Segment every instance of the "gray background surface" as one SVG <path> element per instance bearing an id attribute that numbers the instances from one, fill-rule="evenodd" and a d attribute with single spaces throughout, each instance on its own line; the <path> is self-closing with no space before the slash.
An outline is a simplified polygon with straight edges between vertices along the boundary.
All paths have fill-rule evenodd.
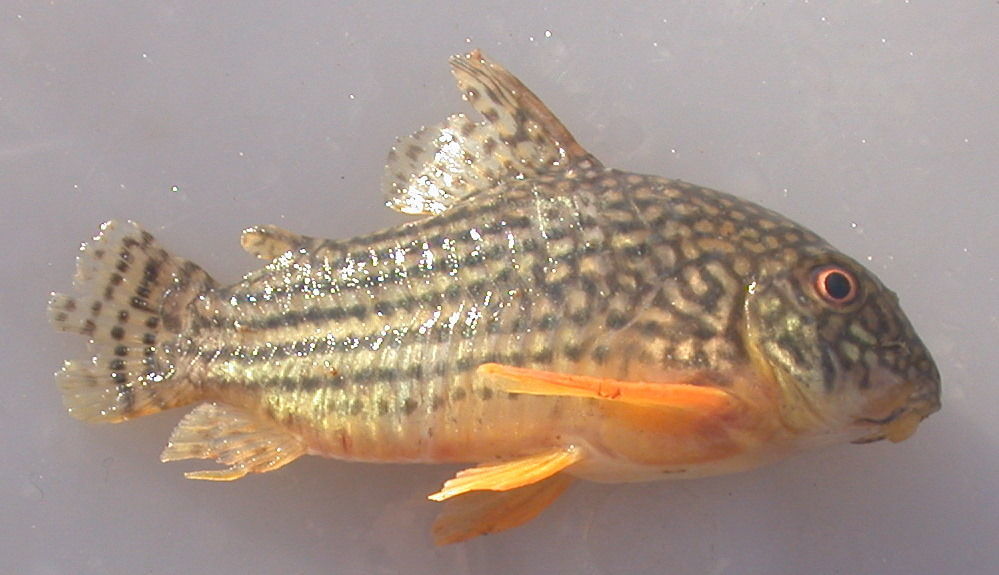
<path id="1" fill-rule="evenodd" d="M 235 573 L 844 573 L 994 573 L 999 561 L 999 349 L 996 208 L 999 125 L 998 5 L 994 1 L 838 2 L 749 1 L 636 3 L 611 9 L 609 3 L 468 2 L 456 3 L 245 3 L 5 2 L 0 11 L 0 319 L 2 323 L 0 418 L 0 572 L 40 574 Z M 190 464 L 158 464 L 158 455 L 182 410 L 116 426 L 85 425 L 65 415 L 51 375 L 63 359 L 84 353 L 81 339 L 52 333 L 43 315 L 48 292 L 69 290 L 76 248 L 107 218 L 137 219 L 174 251 L 198 262 L 226 283 L 259 265 L 237 246 L 242 227 L 270 222 L 310 235 L 348 237 L 404 220 L 383 207 L 377 187 L 385 154 L 395 138 L 465 108 L 452 84 L 445 59 L 478 46 L 515 72 L 555 110 L 583 144 L 610 166 L 676 177 L 733 192 L 790 215 L 871 266 L 898 294 L 944 373 L 944 408 L 905 443 L 834 447 L 743 475 L 686 482 L 613 486 L 579 483 L 536 522 L 510 532 L 440 549 L 430 546 L 429 527 L 437 507 L 424 499 L 454 467 L 362 465 L 306 457 L 281 471 L 224 485 L 184 480 Z"/>

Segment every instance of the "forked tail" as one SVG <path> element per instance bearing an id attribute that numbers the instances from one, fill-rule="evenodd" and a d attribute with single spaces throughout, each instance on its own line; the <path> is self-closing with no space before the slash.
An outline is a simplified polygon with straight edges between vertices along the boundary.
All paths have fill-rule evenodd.
<path id="1" fill-rule="evenodd" d="M 91 242 L 84 244 L 78 257 L 73 295 L 53 294 L 49 304 L 49 318 L 57 329 L 89 337 L 92 359 L 67 361 L 57 376 L 65 404 L 72 415 L 83 420 L 117 422 L 191 402 L 196 399 L 194 386 L 185 375 L 185 363 L 178 361 L 178 346 L 183 346 L 184 338 L 177 337 L 188 329 L 192 315 L 192 302 L 213 289 L 216 283 L 196 264 L 169 254 L 157 245 L 153 237 L 133 222 L 110 221 L 102 225 L 100 233 Z"/>

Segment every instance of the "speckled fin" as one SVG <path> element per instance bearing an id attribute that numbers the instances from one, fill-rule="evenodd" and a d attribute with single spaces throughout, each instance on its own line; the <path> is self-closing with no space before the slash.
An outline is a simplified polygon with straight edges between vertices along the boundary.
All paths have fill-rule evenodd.
<path id="1" fill-rule="evenodd" d="M 161 460 L 165 462 L 188 459 L 211 459 L 229 468 L 221 470 L 207 470 L 185 473 L 187 478 L 218 481 L 229 481 L 241 478 L 249 473 L 262 473 L 282 467 L 305 453 L 305 448 L 300 440 L 274 422 L 250 414 L 237 408 L 218 403 L 205 403 L 197 407 L 184 418 L 173 431 L 167 446 L 161 455 Z"/>
<path id="2" fill-rule="evenodd" d="M 194 312 L 191 304 L 212 291 L 216 284 L 200 266 L 166 252 L 152 236 L 132 221 L 109 221 L 102 225 L 100 234 L 81 247 L 72 294 L 52 294 L 48 311 L 50 320 L 57 330 L 85 335 L 90 341 L 91 359 L 67 361 L 57 377 L 65 405 L 73 416 L 88 421 L 119 422 L 188 403 L 196 399 L 199 392 L 185 374 L 184 363 L 176 361 L 171 344 L 187 327 Z"/>
<path id="3" fill-rule="evenodd" d="M 702 413 L 711 413 L 733 408 L 736 402 L 730 393 L 715 387 L 695 384 L 696 376 L 686 381 L 673 383 L 654 383 L 625 381 L 528 369 L 492 363 L 479 366 L 478 373 L 484 376 L 495 378 L 505 391 L 519 394 L 582 397 L 642 405 L 665 407 Z"/>
<path id="4" fill-rule="evenodd" d="M 464 98 L 485 118 L 485 122 L 476 122 L 461 114 L 449 117 L 441 124 L 423 129 L 398 141 L 389 154 L 383 181 L 383 189 L 389 207 L 406 214 L 439 214 L 463 198 L 476 192 L 492 189 L 506 182 L 522 179 L 553 170 L 562 171 L 599 167 L 599 162 L 577 143 L 569 131 L 537 97 L 515 77 L 502 67 L 488 60 L 477 50 L 469 54 L 451 58 L 452 70 Z"/>
<path id="5" fill-rule="evenodd" d="M 480 535 L 498 532 L 518 526 L 534 518 L 560 496 L 572 482 L 573 477 L 560 473 L 536 483 L 521 488 L 503 492 L 492 492 L 482 491 L 467 493 L 444 502 L 444 509 L 438 516 L 433 527 L 433 533 L 436 545 L 444 545 L 464 541 Z"/>
<path id="6" fill-rule="evenodd" d="M 309 247 L 312 243 L 312 238 L 306 237 L 273 225 L 262 225 L 245 229 L 242 233 L 240 241 L 243 249 L 253 256 L 266 260 L 271 260 L 289 251 Z"/>
<path id="7" fill-rule="evenodd" d="M 567 447 L 550 450 L 531 456 L 504 462 L 484 464 L 458 472 L 455 477 L 446 482 L 440 491 L 430 495 L 428 498 L 435 501 L 442 501 L 472 491 L 507 491 L 523 487 L 543 480 L 582 460 L 584 456 L 582 449 L 575 447 Z"/>

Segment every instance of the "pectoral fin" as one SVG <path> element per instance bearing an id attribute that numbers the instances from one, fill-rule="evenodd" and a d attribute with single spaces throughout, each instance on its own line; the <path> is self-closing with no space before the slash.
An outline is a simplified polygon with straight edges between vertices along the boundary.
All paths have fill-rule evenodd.
<path id="1" fill-rule="evenodd" d="M 460 471 L 456 476 L 445 483 L 442 489 L 427 498 L 436 501 L 442 501 L 472 491 L 507 491 L 536 483 L 554 475 L 582 459 L 584 455 L 581 449 L 574 447 L 567 447 L 550 450 L 539 454 L 519 459 L 497 463 L 484 464 Z"/>
<path id="2" fill-rule="evenodd" d="M 497 378 L 506 392 L 519 394 L 581 397 L 621 402 L 638 405 L 656 406 L 705 412 L 731 407 L 735 400 L 729 393 L 719 388 L 689 383 L 690 379 L 673 383 L 657 383 L 626 381 L 521 368 L 487 362 L 477 369 L 480 374 Z"/>
<path id="3" fill-rule="evenodd" d="M 523 524 L 535 517 L 555 500 L 572 482 L 572 477 L 559 473 L 533 484 L 504 492 L 486 491 L 470 492 L 446 501 L 443 509 L 434 523 L 433 532 L 436 544 L 443 545 L 464 541 L 480 535 L 498 532 Z"/>
<path id="4" fill-rule="evenodd" d="M 273 470 L 289 463 L 305 453 L 305 448 L 300 440 L 276 424 L 233 407 L 214 403 L 206 403 L 199 406 L 182 419 L 172 434 L 167 446 L 161 455 L 163 462 L 188 459 L 211 459 L 230 467 L 220 470 L 207 470 L 185 473 L 187 478 L 217 481 L 231 481 L 242 477 L 249 473 L 261 473 Z"/>

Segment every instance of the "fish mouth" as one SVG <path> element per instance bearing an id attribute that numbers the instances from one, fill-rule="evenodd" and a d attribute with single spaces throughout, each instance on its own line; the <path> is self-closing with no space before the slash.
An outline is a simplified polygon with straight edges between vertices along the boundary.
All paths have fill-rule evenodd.
<path id="1" fill-rule="evenodd" d="M 879 417 L 862 417 L 855 420 L 857 424 L 866 429 L 874 427 L 874 431 L 868 433 L 853 441 L 853 443 L 860 444 L 870 443 L 886 439 L 894 443 L 903 441 L 913 435 L 921 422 L 933 413 L 940 409 L 940 401 L 929 401 L 924 399 L 911 402 L 906 405 L 895 408 L 887 416 Z"/>
<path id="2" fill-rule="evenodd" d="M 876 369 L 870 374 L 874 389 L 884 389 L 883 395 L 874 398 L 853 421 L 862 432 L 853 443 L 869 443 L 886 439 L 894 443 L 900 442 L 912 436 L 922 421 L 941 408 L 940 393 L 940 378 L 935 366 L 930 359 L 929 367 L 902 377 L 886 369 Z"/>

